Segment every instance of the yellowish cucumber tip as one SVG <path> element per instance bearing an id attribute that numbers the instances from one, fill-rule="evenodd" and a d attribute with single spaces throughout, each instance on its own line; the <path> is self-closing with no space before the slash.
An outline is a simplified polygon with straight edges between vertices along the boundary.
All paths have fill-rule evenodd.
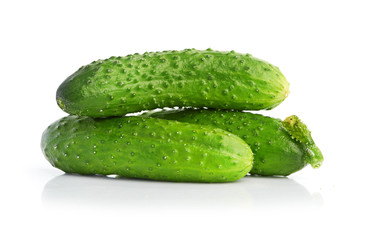
<path id="1" fill-rule="evenodd" d="M 296 115 L 292 115 L 286 118 L 285 119 L 283 122 L 284 127 L 290 127 L 292 128 L 296 123 L 299 119 Z"/>
<path id="2" fill-rule="evenodd" d="M 65 110 L 66 107 L 62 99 L 63 98 L 57 97 L 57 103 L 59 107 L 63 110 Z"/>

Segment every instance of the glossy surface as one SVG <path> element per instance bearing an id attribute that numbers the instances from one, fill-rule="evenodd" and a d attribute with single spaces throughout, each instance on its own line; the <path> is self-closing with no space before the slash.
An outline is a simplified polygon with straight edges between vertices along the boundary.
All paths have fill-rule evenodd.
<path id="1" fill-rule="evenodd" d="M 368 148 L 369 125 L 368 120 L 368 82 L 369 30 L 368 1 L 273 1 L 269 0 L 257 1 L 147 1 L 19 1 L 0 1 L 1 35 L 1 118 L 0 122 L 1 144 L 0 150 L 1 166 L 1 223 L 0 240 L 98 240 L 117 239 L 140 240 L 232 240 L 236 239 L 257 240 L 328 240 L 332 239 L 367 240 L 369 211 L 368 176 L 369 163 Z M 51 166 L 45 159 L 40 149 L 40 135 L 49 124 L 66 115 L 55 103 L 55 91 L 62 81 L 79 67 L 97 58 L 106 58 L 116 54 L 125 55 L 137 51 L 141 53 L 151 50 L 180 49 L 192 46 L 201 49 L 209 48 L 249 52 L 280 67 L 290 83 L 291 93 L 285 101 L 272 111 L 264 111 L 259 113 L 282 119 L 294 113 L 309 126 L 316 143 L 321 149 L 325 158 L 324 164 L 317 170 L 307 167 L 285 178 L 246 177 L 234 182 L 223 184 L 176 183 L 131 179 L 108 179 L 100 177 L 70 176 Z"/>
<path id="2" fill-rule="evenodd" d="M 251 170 L 253 158 L 252 152 L 247 144 L 238 137 L 223 130 L 210 127 L 153 118 L 129 117 L 121 117 L 102 119 L 95 119 L 87 117 L 67 116 L 50 125 L 43 135 L 42 140 L 42 149 L 46 157 L 52 165 L 68 173 L 109 175 L 114 174 L 126 177 L 170 181 L 205 182 L 225 182 L 234 181 L 244 176 Z"/>
<path id="3" fill-rule="evenodd" d="M 185 110 L 172 110 L 150 113 L 145 113 L 144 116 L 148 116 L 179 121 L 199 124 L 223 129 L 236 135 L 243 139 L 252 149 L 254 156 L 254 164 L 250 173 L 260 175 L 278 175 L 287 176 L 301 169 L 310 163 L 314 167 L 319 167 L 323 161 L 323 157 L 320 151 L 316 146 L 307 127 L 295 115 L 288 118 L 283 122 L 279 119 L 268 117 L 262 115 L 245 112 L 220 110 L 197 110 L 187 109 Z"/>
<path id="4" fill-rule="evenodd" d="M 69 114 L 96 117 L 120 116 L 130 113 L 158 108 L 179 106 L 204 107 L 223 109 L 254 110 L 271 109 L 280 104 L 287 96 L 289 92 L 289 84 L 278 68 L 266 62 L 246 54 L 208 50 L 201 50 L 187 49 L 182 51 L 168 51 L 129 55 L 125 57 L 112 57 L 108 59 L 95 61 L 88 65 L 81 68 L 65 80 L 59 87 L 57 91 L 57 102 L 60 108 Z"/>

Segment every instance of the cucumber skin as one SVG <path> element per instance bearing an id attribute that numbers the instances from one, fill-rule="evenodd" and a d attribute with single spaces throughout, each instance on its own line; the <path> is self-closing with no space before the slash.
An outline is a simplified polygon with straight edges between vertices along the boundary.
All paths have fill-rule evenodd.
<path id="1" fill-rule="evenodd" d="M 249 174 L 271 176 L 287 176 L 305 167 L 308 163 L 306 160 L 306 149 L 304 145 L 292 138 L 290 134 L 283 126 L 281 120 L 257 114 L 245 112 L 221 110 L 194 110 L 188 109 L 181 111 L 165 111 L 153 113 L 147 113 L 143 115 L 153 117 L 180 121 L 210 126 L 223 129 L 236 135 L 243 139 L 251 148 L 254 155 L 254 160 L 253 167 Z"/>
<path id="2" fill-rule="evenodd" d="M 68 116 L 56 121 L 45 130 L 42 137 L 41 146 L 45 156 L 51 164 L 67 173 L 109 175 L 113 174 L 125 177 L 171 181 L 200 182 L 227 182 L 236 180 L 245 176 L 252 169 L 253 155 L 248 145 L 240 138 L 223 130 L 208 127 L 168 120 L 134 117 L 122 117 L 99 119 L 95 119 L 87 117 Z"/>
<path id="3" fill-rule="evenodd" d="M 210 50 L 201 50 L 188 49 L 181 51 L 168 51 L 129 55 L 125 57 L 114 57 L 104 60 L 99 60 L 81 68 L 65 80 L 59 87 L 57 91 L 57 104 L 66 112 L 73 115 L 96 117 L 123 116 L 124 114 L 165 107 L 188 106 L 200 108 L 204 107 L 220 109 L 252 110 L 271 109 L 280 104 L 287 96 L 289 92 L 289 84 L 278 68 L 264 61 L 253 57 L 249 54 L 241 54 L 233 52 L 223 52 Z"/>

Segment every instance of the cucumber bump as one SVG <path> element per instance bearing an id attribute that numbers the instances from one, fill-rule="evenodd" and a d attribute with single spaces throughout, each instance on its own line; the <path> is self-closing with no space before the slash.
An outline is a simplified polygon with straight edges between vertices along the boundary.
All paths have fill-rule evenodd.
<path id="1" fill-rule="evenodd" d="M 248 54 L 241 54 L 233 51 L 227 52 L 209 50 L 201 50 L 188 49 L 181 51 L 168 51 L 129 55 L 125 57 L 112 57 L 108 59 L 95 61 L 81 68 L 65 80 L 59 87 L 57 91 L 57 102 L 60 108 L 72 115 L 96 117 L 123 116 L 124 114 L 165 107 L 186 107 L 247 110 L 271 109 L 280 104 L 287 96 L 289 92 L 289 84 L 279 69 L 271 64 L 256 58 Z"/>
<path id="2" fill-rule="evenodd" d="M 53 166 L 65 172 L 89 175 L 109 175 L 113 174 L 125 177 L 172 181 L 199 182 L 225 182 L 234 181 L 246 175 L 252 169 L 253 156 L 250 148 L 242 139 L 221 129 L 161 119 L 134 117 L 121 117 L 98 119 L 87 117 L 67 116 L 50 125 L 43 134 L 41 144 L 44 155 Z"/>
<path id="3" fill-rule="evenodd" d="M 304 168 L 307 164 L 311 164 L 313 168 L 319 168 L 323 161 L 323 155 L 312 139 L 311 134 L 307 127 L 297 116 L 293 115 L 287 118 L 283 122 L 279 119 L 268 117 L 258 114 L 237 111 L 217 110 L 201 110 L 184 109 L 180 110 L 169 110 L 157 112 L 150 112 L 143 115 L 153 117 L 210 126 L 223 129 L 242 138 L 252 149 L 254 156 L 254 164 L 250 173 L 255 175 L 276 176 L 287 176 Z"/>

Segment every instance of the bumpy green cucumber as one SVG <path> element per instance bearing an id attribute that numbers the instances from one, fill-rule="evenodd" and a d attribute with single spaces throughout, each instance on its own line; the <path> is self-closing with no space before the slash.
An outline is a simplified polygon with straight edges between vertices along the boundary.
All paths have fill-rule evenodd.
<path id="1" fill-rule="evenodd" d="M 121 116 L 129 113 L 165 107 L 188 106 L 200 108 L 204 107 L 220 109 L 254 110 L 271 109 L 281 103 L 287 96 L 289 92 L 289 84 L 278 68 L 266 62 L 253 57 L 248 54 L 240 54 L 233 51 L 227 52 L 188 49 L 181 51 L 168 51 L 129 55 L 125 57 L 112 57 L 108 59 L 96 61 L 81 68 L 65 80 L 59 87 L 57 91 L 57 104 L 66 112 L 74 115 L 96 117 Z"/>
<path id="2" fill-rule="evenodd" d="M 254 154 L 254 163 L 253 168 L 250 173 L 260 175 L 276 175 L 287 176 L 297 171 L 310 164 L 315 168 L 319 167 L 323 161 L 323 157 L 321 152 L 315 144 L 307 127 L 297 116 L 291 116 L 287 118 L 282 122 L 281 120 L 261 115 L 238 111 L 192 110 L 167 111 L 144 114 L 147 116 L 174 120 L 211 126 L 225 130 L 241 137 L 251 148 Z"/>
<path id="3" fill-rule="evenodd" d="M 236 180 L 246 175 L 252 168 L 253 155 L 248 145 L 240 138 L 221 129 L 216 129 L 211 127 L 160 119 L 135 117 L 122 117 L 99 119 L 95 119 L 87 117 L 68 116 L 57 121 L 48 127 L 43 134 L 41 146 L 45 156 L 52 165 L 68 173 L 109 175 L 113 174 L 133 178 L 139 178 L 172 181 L 205 182 L 227 182 Z"/>

